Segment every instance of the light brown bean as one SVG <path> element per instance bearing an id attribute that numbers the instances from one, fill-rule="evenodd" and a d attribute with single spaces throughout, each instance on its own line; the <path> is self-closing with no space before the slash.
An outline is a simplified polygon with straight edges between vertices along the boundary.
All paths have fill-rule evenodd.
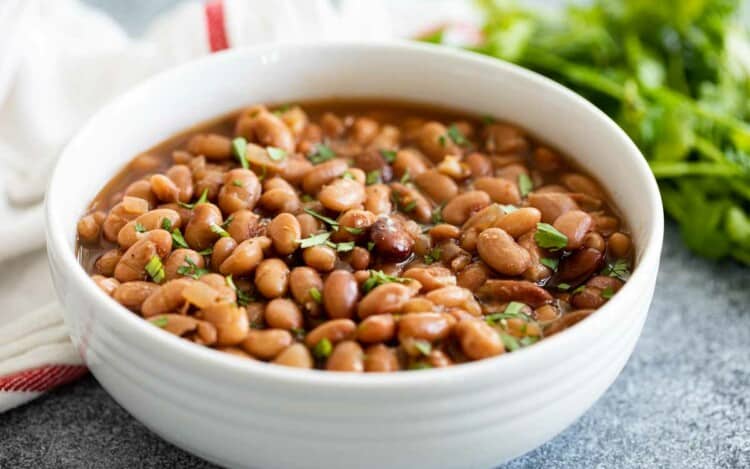
<path id="1" fill-rule="evenodd" d="M 329 274 L 325 281 L 322 294 L 324 307 L 329 316 L 334 319 L 341 318 L 353 318 L 359 294 L 358 286 L 353 274 L 345 270 L 335 270 Z"/>
<path id="2" fill-rule="evenodd" d="M 265 322 L 269 327 L 279 329 L 289 330 L 302 328 L 304 324 L 304 319 L 300 310 L 292 300 L 285 298 L 276 298 L 267 303 L 264 313 Z"/>
<path id="3" fill-rule="evenodd" d="M 437 203 L 444 203 L 453 198 L 458 194 L 458 187 L 452 178 L 440 173 L 435 168 L 424 172 L 414 177 L 414 181 L 419 189 L 428 195 L 431 199 Z"/>
<path id="4" fill-rule="evenodd" d="M 307 348 L 302 344 L 296 343 L 291 345 L 278 354 L 272 362 L 276 364 L 291 367 L 309 369 L 313 367 L 314 363 L 312 356 Z"/>
<path id="5" fill-rule="evenodd" d="M 152 282 L 140 281 L 133 281 L 120 284 L 112 295 L 114 299 L 127 308 L 139 313 L 144 301 L 160 286 Z"/>
<path id="6" fill-rule="evenodd" d="M 481 232 L 477 241 L 477 248 L 480 258 L 494 270 L 502 274 L 511 276 L 520 275 L 531 266 L 531 261 L 529 253 L 514 241 L 510 235 L 500 228 L 490 228 Z"/>
<path id="7" fill-rule="evenodd" d="M 360 342 L 369 344 L 374 343 L 390 341 L 395 336 L 396 324 L 392 314 L 382 314 L 378 315 L 373 315 L 366 318 L 357 326 L 356 337 Z"/>
<path id="8" fill-rule="evenodd" d="M 528 195 L 527 200 L 531 206 L 536 208 L 542 213 L 542 221 L 546 223 L 552 223 L 561 215 L 569 211 L 579 209 L 574 200 L 568 195 L 563 193 L 545 192 L 541 193 L 533 192 Z"/>
<path id="9" fill-rule="evenodd" d="M 203 319 L 215 326 L 217 330 L 217 344 L 221 346 L 227 346 L 236 345 L 242 342 L 248 334 L 249 328 L 249 321 L 245 308 L 239 307 L 233 303 L 218 303 L 202 310 Z"/>
<path id="10" fill-rule="evenodd" d="M 364 319 L 370 316 L 378 314 L 394 314 L 399 313 L 405 302 L 413 295 L 413 291 L 406 285 L 398 283 L 388 283 L 377 286 L 373 289 L 362 298 L 358 305 L 358 314 L 360 318 Z"/>
<path id="11" fill-rule="evenodd" d="M 295 301 L 314 316 L 316 316 L 320 306 L 315 300 L 310 292 L 314 289 L 321 294 L 323 290 L 323 282 L 317 271 L 309 267 L 301 266 L 291 270 L 290 277 L 290 287 L 291 293 Z"/>
<path id="12" fill-rule="evenodd" d="M 619 232 L 615 232 L 608 238 L 607 242 L 607 246 L 610 253 L 614 256 L 618 258 L 626 258 L 630 252 L 631 248 L 631 241 L 629 236 L 623 233 Z"/>
<path id="13" fill-rule="evenodd" d="M 178 198 L 180 202 L 187 203 L 192 199 L 194 192 L 192 173 L 188 166 L 181 164 L 175 164 L 166 171 L 167 176 L 175 185 L 178 189 Z"/>
<path id="14" fill-rule="evenodd" d="M 337 258 L 336 252 L 330 247 L 322 245 L 318 245 L 307 248 L 303 250 L 303 259 L 305 264 L 321 272 L 327 272 L 333 270 L 336 264 Z"/>
<path id="15" fill-rule="evenodd" d="M 593 222 L 592 217 L 585 212 L 578 210 L 571 210 L 559 216 L 553 223 L 554 228 L 559 231 L 567 237 L 567 244 L 565 249 L 570 250 L 575 250 L 582 246 L 585 235 L 592 228 Z"/>
<path id="16" fill-rule="evenodd" d="M 123 254 L 123 251 L 116 249 L 112 249 L 107 251 L 98 258 L 95 263 L 95 269 L 97 273 L 108 277 L 113 275 L 116 266 Z"/>
<path id="17" fill-rule="evenodd" d="M 143 316 L 148 318 L 156 315 L 168 313 L 180 309 L 185 302 L 183 295 L 183 291 L 195 281 L 187 278 L 181 278 L 166 282 L 148 296 L 144 301 L 141 307 L 141 311 Z"/>
<path id="18" fill-rule="evenodd" d="M 443 306 L 445 308 L 460 308 L 473 316 L 477 316 L 481 314 L 481 308 L 471 291 L 465 288 L 457 286 L 447 286 L 431 291 L 426 294 L 426 298 L 435 304 Z"/>
<path id="19" fill-rule="evenodd" d="M 342 341 L 335 346 L 331 354 L 326 361 L 326 369 L 330 371 L 343 372 L 364 372 L 364 353 L 361 347 L 357 342 L 351 341 Z"/>
<path id="20" fill-rule="evenodd" d="M 258 265 L 255 274 L 255 285 L 258 291 L 266 298 L 277 298 L 285 295 L 288 288 L 289 280 L 289 268 L 281 259 L 275 258 L 262 260 Z"/>
<path id="21" fill-rule="evenodd" d="M 157 256 L 161 258 L 165 257 L 171 250 L 172 242 L 171 234 L 163 230 L 153 230 L 149 232 L 126 251 L 115 267 L 114 275 L 117 280 L 121 282 L 125 282 L 146 279 L 146 274 L 145 267 L 152 257 Z"/>
<path id="22" fill-rule="evenodd" d="M 218 195 L 218 205 L 225 214 L 231 214 L 240 210 L 253 210 L 261 195 L 261 187 L 257 177 L 252 171 L 246 169 L 238 168 L 229 171 L 224 175 L 223 184 Z"/>
<path id="23" fill-rule="evenodd" d="M 293 338 L 287 330 L 279 329 L 267 329 L 263 330 L 251 329 L 242 341 L 241 345 L 244 350 L 255 357 L 264 360 L 272 360 L 293 343 Z"/>
<path id="24" fill-rule="evenodd" d="M 318 195 L 318 199 L 322 203 L 324 207 L 332 211 L 341 212 L 355 208 L 360 207 L 365 200 L 365 190 L 363 184 L 354 180 L 341 178 L 335 180 L 321 189 Z"/>
<path id="25" fill-rule="evenodd" d="M 232 237 L 222 237 L 214 244 L 212 253 L 211 254 L 211 266 L 214 271 L 219 271 L 221 265 L 232 253 L 237 248 L 238 244 Z"/>
<path id="26" fill-rule="evenodd" d="M 267 227 L 267 234 L 270 238 L 276 251 L 282 255 L 288 255 L 296 251 L 298 244 L 298 240 L 302 238 L 300 223 L 294 215 L 287 213 L 281 213 L 272 220 Z"/>
<path id="27" fill-rule="evenodd" d="M 392 206 L 390 198 L 391 192 L 390 188 L 384 184 L 374 184 L 365 188 L 366 198 L 365 196 L 364 206 L 366 210 L 377 215 L 388 214 L 392 211 Z"/>
<path id="28" fill-rule="evenodd" d="M 401 368 L 395 352 L 388 347 L 382 344 L 369 346 L 365 351 L 365 357 L 364 364 L 366 372 L 392 372 L 397 371 Z"/>
<path id="29" fill-rule="evenodd" d="M 194 212 L 184 231 L 184 239 L 191 248 L 200 251 L 212 246 L 219 237 L 219 234 L 212 230 L 212 226 L 216 226 L 221 227 L 223 221 L 220 209 L 216 206 L 210 203 L 201 203 L 194 208 Z"/>
<path id="30" fill-rule="evenodd" d="M 195 155 L 202 155 L 209 159 L 216 160 L 225 160 L 231 158 L 232 154 L 232 144 L 230 138 L 218 134 L 211 133 L 207 134 L 198 134 L 192 137 L 188 142 L 187 147 L 188 151 Z"/>
<path id="31" fill-rule="evenodd" d="M 224 275 L 233 275 L 240 276 L 250 274 L 264 258 L 263 250 L 270 245 L 270 239 L 263 237 L 249 239 L 244 241 L 237 246 L 230 256 L 225 259 L 218 270 Z"/>
<path id="32" fill-rule="evenodd" d="M 117 241 L 117 236 L 121 228 L 128 222 L 147 212 L 149 208 L 149 204 L 146 200 L 139 198 L 126 196 L 110 210 L 102 225 L 102 230 L 106 239 L 113 242 Z"/>
<path id="33" fill-rule="evenodd" d="M 474 181 L 474 188 L 478 190 L 486 192 L 489 196 L 492 202 L 503 204 L 519 205 L 521 202 L 521 196 L 516 182 L 497 177 L 480 177 Z"/>
<path id="34" fill-rule="evenodd" d="M 103 276 L 101 275 L 93 275 L 91 278 L 100 289 L 104 291 L 107 295 L 112 296 L 121 284 L 117 279 Z"/>
<path id="35" fill-rule="evenodd" d="M 179 228 L 181 223 L 180 215 L 174 210 L 163 208 L 152 210 L 126 223 L 120 230 L 117 237 L 118 243 L 122 248 L 126 249 L 133 245 L 136 241 L 144 236 L 146 232 L 156 229 L 163 229 L 165 223 L 170 227 Z"/>
<path id="36" fill-rule="evenodd" d="M 308 333 L 305 338 L 305 344 L 311 348 L 315 347 L 321 340 L 326 339 L 335 344 L 344 340 L 348 340 L 354 338 L 357 326 L 351 319 L 334 319 L 321 324 Z"/>
<path id="37" fill-rule="evenodd" d="M 514 238 L 518 238 L 523 235 L 535 229 L 537 225 L 541 220 L 541 213 L 538 209 L 531 207 L 522 207 L 520 209 L 507 213 L 498 220 L 493 226 L 502 229 L 507 233 Z"/>
<path id="38" fill-rule="evenodd" d="M 77 229 L 79 240 L 83 243 L 93 244 L 99 241 L 102 225 L 107 216 L 104 211 L 97 211 L 81 218 L 77 225 Z"/>
<path id="39" fill-rule="evenodd" d="M 179 200 L 180 194 L 179 187 L 169 178 L 165 175 L 161 174 L 156 174 L 150 177 L 151 190 L 161 202 L 175 202 Z"/>
<path id="40" fill-rule="evenodd" d="M 189 249 L 177 249 L 171 252 L 164 263 L 165 279 L 170 280 L 184 276 L 193 276 L 197 278 L 202 274 L 202 270 L 205 266 L 204 258 L 196 251 Z M 177 272 L 182 271 L 183 273 Z"/>
<path id="41" fill-rule="evenodd" d="M 481 320 L 467 319 L 462 319 L 455 327 L 456 334 L 461 345 L 462 350 L 466 356 L 474 360 L 477 360 L 502 354 L 505 350 L 502 342 L 497 332 L 491 327 Z"/>
<path id="42" fill-rule="evenodd" d="M 348 163 L 343 159 L 333 159 L 312 167 L 305 175 L 302 182 L 302 186 L 305 193 L 315 195 L 321 190 L 321 188 L 343 174 L 348 168 Z"/>
<path id="43" fill-rule="evenodd" d="M 461 225 L 468 220 L 471 215 L 490 204 L 490 197 L 486 192 L 474 190 L 462 193 L 454 198 L 446 204 L 442 211 L 442 215 L 445 222 L 455 225 Z"/>

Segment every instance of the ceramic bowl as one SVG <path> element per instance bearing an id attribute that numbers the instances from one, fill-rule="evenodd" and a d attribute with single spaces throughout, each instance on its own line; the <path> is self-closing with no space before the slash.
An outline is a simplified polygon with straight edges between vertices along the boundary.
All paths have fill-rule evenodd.
<path id="1" fill-rule="evenodd" d="M 178 67 L 143 83 L 105 107 L 80 130 L 62 154 L 49 187 L 46 210 L 48 249 L 53 278 L 73 341 L 93 374 L 118 403 L 158 435 L 191 453 L 225 466 L 268 468 L 444 468 L 493 467 L 543 444 L 574 422 L 605 392 L 628 360 L 645 321 L 655 285 L 663 232 L 663 214 L 656 183 L 639 150 L 614 122 L 581 97 L 543 77 L 502 61 L 436 46 L 400 43 L 330 43 L 274 45 L 227 51 Z M 517 124 L 560 149 L 596 177 L 612 195 L 633 233 L 637 263 L 629 282 L 600 310 L 571 329 L 518 352 L 446 369 L 364 375 L 291 369 L 242 359 L 193 344 L 162 331 L 122 307 L 97 288 L 78 263 L 74 250 L 77 221 L 97 192 L 134 155 L 195 124 L 247 105 L 333 97 L 379 97 L 429 103 L 479 114 L 490 114 Z"/>

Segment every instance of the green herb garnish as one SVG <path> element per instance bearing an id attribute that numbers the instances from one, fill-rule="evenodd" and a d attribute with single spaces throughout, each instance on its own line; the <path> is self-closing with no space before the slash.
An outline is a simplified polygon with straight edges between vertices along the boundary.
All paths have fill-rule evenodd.
<path id="1" fill-rule="evenodd" d="M 155 283 L 159 283 L 163 282 L 165 278 L 165 274 L 164 267 L 162 261 L 160 257 L 155 255 L 150 258 L 145 267 L 145 269 L 148 274 Z"/>
<path id="2" fill-rule="evenodd" d="M 175 244 L 182 248 L 188 249 L 190 248 L 188 244 L 186 242 L 179 228 L 175 228 L 172 232 L 172 239 Z"/>
<path id="3" fill-rule="evenodd" d="M 559 283 L 556 287 L 558 290 L 562 291 L 566 291 L 570 289 L 571 287 L 571 285 L 567 283 Z"/>
<path id="4" fill-rule="evenodd" d="M 298 340 L 304 340 L 305 336 L 306 336 L 306 332 L 304 328 L 291 328 L 290 331 L 294 338 Z"/>
<path id="5" fill-rule="evenodd" d="M 147 231 L 145 227 L 140 223 L 136 222 L 134 225 L 134 228 L 137 233 L 143 233 Z"/>
<path id="6" fill-rule="evenodd" d="M 237 287 L 234 282 L 231 274 L 225 277 L 225 282 L 228 286 L 234 290 L 237 298 L 237 304 L 240 306 L 246 306 L 255 299 L 251 295 Z"/>
<path id="7" fill-rule="evenodd" d="M 425 340 L 416 340 L 414 343 L 415 348 L 419 351 L 422 355 L 427 356 L 431 353 L 432 349 L 432 347 L 431 343 Z"/>
<path id="8" fill-rule="evenodd" d="M 452 124 L 447 130 L 447 134 L 450 139 L 457 145 L 462 146 L 468 143 L 468 142 L 456 124 Z"/>
<path id="9" fill-rule="evenodd" d="M 214 233 L 220 236 L 221 237 L 230 237 L 230 234 L 223 228 L 219 225 L 213 223 L 209 225 L 209 229 Z"/>
<path id="10" fill-rule="evenodd" d="M 428 265 L 429 265 L 440 260 L 441 253 L 441 249 L 439 247 L 435 247 L 430 250 L 424 257 L 424 263 Z"/>
<path id="11" fill-rule="evenodd" d="M 348 252 L 352 250 L 355 246 L 354 240 L 349 242 L 342 242 L 338 243 L 328 242 L 325 244 L 334 249 L 338 252 Z"/>
<path id="12" fill-rule="evenodd" d="M 541 264 L 547 267 L 553 271 L 553 272 L 558 270 L 557 269 L 559 265 L 559 259 L 555 258 L 541 258 L 540 261 Z"/>
<path id="13" fill-rule="evenodd" d="M 284 160 L 287 156 L 287 152 L 280 148 L 271 146 L 267 146 L 266 149 L 270 159 L 274 161 L 280 161 Z"/>
<path id="14" fill-rule="evenodd" d="M 407 168 L 400 179 L 400 183 L 405 185 L 406 184 L 410 181 L 411 178 L 410 175 L 408 168 Z"/>
<path id="15" fill-rule="evenodd" d="M 329 232 L 322 232 L 324 233 L 315 234 L 303 239 L 297 241 L 300 243 L 300 248 L 303 249 L 310 247 L 321 245 L 325 245 L 332 234 Z"/>
<path id="16" fill-rule="evenodd" d="M 433 367 L 432 365 L 426 362 L 422 361 L 416 361 L 418 362 L 414 362 L 409 365 L 409 370 L 421 370 L 432 369 Z"/>
<path id="17" fill-rule="evenodd" d="M 238 137 L 232 140 L 232 147 L 233 153 L 243 169 L 248 169 L 249 165 L 246 158 L 247 146 L 247 140 L 242 137 Z"/>
<path id="18" fill-rule="evenodd" d="M 350 180 L 354 180 L 355 179 L 353 174 L 349 171 L 348 170 L 344 172 L 341 177 L 344 179 Z"/>
<path id="19" fill-rule="evenodd" d="M 393 163 L 394 162 L 397 155 L 397 152 L 394 150 L 384 149 L 380 149 L 380 153 L 383 158 L 389 163 Z"/>
<path id="20" fill-rule="evenodd" d="M 369 172 L 366 174 L 366 185 L 372 185 L 378 183 L 380 180 L 380 171 L 378 170 L 374 170 Z"/>
<path id="21" fill-rule="evenodd" d="M 312 299 L 318 304 L 322 304 L 322 294 L 318 288 L 317 287 L 313 287 L 309 289 L 309 294 Z"/>
<path id="22" fill-rule="evenodd" d="M 364 232 L 363 228 L 357 227 L 350 227 L 346 226 L 342 228 L 349 233 L 354 235 L 358 235 L 363 233 Z"/>
<path id="23" fill-rule="evenodd" d="M 534 238 L 538 246 L 543 248 L 552 250 L 553 251 L 562 249 L 567 245 L 568 237 L 559 231 L 551 225 L 546 223 L 537 223 L 537 230 L 534 235 Z"/>
<path id="24" fill-rule="evenodd" d="M 441 203 L 441 204 L 434 208 L 431 215 L 431 220 L 433 224 L 439 224 L 443 222 L 442 211 L 445 205 L 445 203 Z"/>
<path id="25" fill-rule="evenodd" d="M 623 281 L 627 281 L 630 275 L 630 272 L 628 266 L 628 261 L 624 259 L 618 259 L 613 263 L 608 263 L 605 267 L 601 272 L 601 274 L 611 277 L 617 278 Z"/>
<path id="26" fill-rule="evenodd" d="M 213 247 L 210 247 L 198 252 L 198 254 L 202 256 L 208 256 L 212 254 L 213 252 Z"/>
<path id="27" fill-rule="evenodd" d="M 233 186 L 239 187 L 243 187 L 243 182 L 240 180 L 233 180 L 232 183 Z"/>
<path id="28" fill-rule="evenodd" d="M 327 224 L 333 229 L 338 229 L 339 225 L 337 221 L 323 215 L 313 210 L 305 207 L 304 212 L 320 220 Z"/>
<path id="29" fill-rule="evenodd" d="M 502 342 L 506 350 L 512 352 L 517 350 L 522 347 L 519 343 L 517 338 L 507 333 L 500 331 L 499 334 Z"/>
<path id="30" fill-rule="evenodd" d="M 199 268 L 192 259 L 185 257 L 185 264 L 177 268 L 177 272 L 178 274 L 198 280 L 202 276 L 210 272 L 209 270 L 204 268 Z"/>
<path id="31" fill-rule="evenodd" d="M 149 320 L 152 324 L 158 327 L 163 328 L 167 326 L 169 321 L 167 317 L 165 316 L 157 316 Z"/>
<path id="32" fill-rule="evenodd" d="M 516 206 L 507 204 L 498 204 L 504 213 L 507 214 L 517 211 L 519 209 Z"/>
<path id="33" fill-rule="evenodd" d="M 525 198 L 533 189 L 533 183 L 530 178 L 526 173 L 521 173 L 518 177 L 518 185 L 521 196 Z"/>
<path id="34" fill-rule="evenodd" d="M 522 347 L 526 347 L 532 345 L 537 342 L 538 342 L 540 338 L 536 336 L 526 336 L 522 338 L 519 342 Z"/>
<path id="35" fill-rule="evenodd" d="M 364 292 L 366 293 L 370 291 L 376 287 L 383 284 L 390 283 L 405 283 L 409 282 L 409 278 L 402 278 L 385 274 L 382 270 L 369 270 L 369 278 L 364 282 L 362 287 Z"/>
<path id="36" fill-rule="evenodd" d="M 606 286 L 601 292 L 601 297 L 604 299 L 610 299 L 615 294 L 614 289 L 610 286 Z"/>
<path id="37" fill-rule="evenodd" d="M 168 218 L 163 218 L 161 224 L 161 228 L 169 232 L 171 232 L 173 227 L 171 220 Z"/>
<path id="38" fill-rule="evenodd" d="M 319 164 L 332 159 L 336 157 L 336 155 L 331 148 L 324 144 L 321 143 L 316 145 L 315 150 L 312 154 L 308 156 L 309 161 L 315 165 Z"/>
<path id="39" fill-rule="evenodd" d="M 571 295 L 574 295 L 580 293 L 585 290 L 585 285 L 580 285 L 580 286 L 574 289 L 571 293 Z"/>
<path id="40" fill-rule="evenodd" d="M 192 210 L 193 209 L 199 204 L 204 203 L 207 201 L 208 193 L 208 188 L 204 188 L 199 198 L 195 203 L 189 204 L 190 203 L 177 202 L 178 205 L 184 208 Z"/>
<path id="41" fill-rule="evenodd" d="M 313 350 L 313 354 L 316 358 L 321 359 L 326 359 L 332 352 L 333 348 L 332 344 L 328 338 L 323 338 L 314 346 Z"/>

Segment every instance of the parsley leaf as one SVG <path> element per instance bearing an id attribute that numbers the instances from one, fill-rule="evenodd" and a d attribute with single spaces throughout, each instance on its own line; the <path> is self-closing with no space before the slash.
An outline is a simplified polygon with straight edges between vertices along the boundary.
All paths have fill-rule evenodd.
<path id="1" fill-rule="evenodd" d="M 336 155 L 331 148 L 324 144 L 320 143 L 321 144 L 316 145 L 315 150 L 312 154 L 308 156 L 309 161 L 315 165 L 319 164 L 332 159 L 336 157 Z"/>
<path id="2" fill-rule="evenodd" d="M 157 316 L 150 319 L 149 320 L 152 324 L 158 327 L 163 328 L 167 326 L 168 324 L 168 319 L 167 317 L 162 315 L 163 316 Z"/>
<path id="3" fill-rule="evenodd" d="M 538 246 L 547 249 L 554 250 L 552 251 L 563 249 L 567 244 L 568 240 L 567 236 L 562 233 L 549 224 L 545 223 L 537 223 L 537 230 L 534 235 L 534 238 Z"/>
<path id="4" fill-rule="evenodd" d="M 530 178 L 526 173 L 521 173 L 518 177 L 518 185 L 521 196 L 525 198 L 533 189 L 533 183 Z"/>
<path id="5" fill-rule="evenodd" d="M 332 344 L 328 338 L 323 338 L 314 346 L 313 350 L 313 354 L 316 358 L 320 359 L 324 359 L 328 357 L 332 352 L 333 348 Z"/>
<path id="6" fill-rule="evenodd" d="M 332 234 L 329 232 L 322 232 L 324 233 L 314 234 L 306 238 L 299 240 L 300 245 L 299 248 L 304 249 L 310 247 L 321 245 L 325 245 Z"/>
<path id="7" fill-rule="evenodd" d="M 188 249 L 190 248 L 188 244 L 186 242 L 179 228 L 175 228 L 172 232 L 172 239 L 175 244 L 182 248 Z"/>
<path id="8" fill-rule="evenodd" d="M 415 347 L 421 354 L 426 356 L 430 354 L 432 350 L 432 346 L 431 343 L 425 340 L 417 340 L 413 343 Z"/>
<path id="9" fill-rule="evenodd" d="M 372 185 L 378 183 L 380 180 L 380 171 L 378 170 L 374 170 L 369 172 L 366 174 L 366 185 Z"/>
<path id="10" fill-rule="evenodd" d="M 432 249 L 424 256 L 424 263 L 428 265 L 429 265 L 440 260 L 441 253 L 441 249 L 438 247 L 436 247 Z"/>
<path id="11" fill-rule="evenodd" d="M 333 230 L 338 229 L 339 225 L 337 221 L 323 215 L 313 210 L 305 207 L 304 212 L 320 220 L 329 225 Z"/>
<path id="12" fill-rule="evenodd" d="M 309 290 L 310 297 L 318 304 L 322 304 L 322 294 L 318 288 L 316 287 L 311 287 Z"/>
<path id="13" fill-rule="evenodd" d="M 627 281 L 630 275 L 629 267 L 628 261 L 624 259 L 618 259 L 613 263 L 608 263 L 605 267 L 601 272 L 601 274 L 611 277 L 617 278 L 623 281 Z"/>
<path id="14" fill-rule="evenodd" d="M 364 282 L 362 287 L 364 292 L 366 293 L 370 291 L 376 287 L 383 284 L 390 283 L 406 283 L 410 281 L 408 278 L 402 278 L 385 274 L 382 270 L 369 270 L 369 278 Z"/>
<path id="15" fill-rule="evenodd" d="M 165 217 L 165 218 L 162 219 L 161 228 L 169 232 L 173 231 L 172 230 L 172 223 L 170 219 Z"/>
<path id="16" fill-rule="evenodd" d="M 553 271 L 557 271 L 559 264 L 559 259 L 555 258 L 541 258 L 540 261 L 541 264 L 547 267 Z"/>
<path id="17" fill-rule="evenodd" d="M 456 144 L 462 146 L 467 144 L 468 142 L 456 124 L 452 124 L 447 130 L 447 134 L 450 139 Z"/>
<path id="18" fill-rule="evenodd" d="M 383 157 L 388 163 L 392 163 L 394 162 L 397 155 L 397 152 L 394 150 L 384 149 L 380 149 L 380 153 Z"/>
<path id="19" fill-rule="evenodd" d="M 134 228 L 137 233 L 143 233 L 147 231 L 145 227 L 140 223 L 136 222 L 134 225 Z"/>
<path id="20" fill-rule="evenodd" d="M 606 288 L 601 291 L 601 297 L 604 299 L 610 299 L 615 294 L 614 290 L 611 286 L 607 286 Z"/>
<path id="21" fill-rule="evenodd" d="M 204 188 L 198 200 L 194 203 L 190 204 L 181 202 L 177 202 L 178 205 L 184 208 L 192 210 L 193 208 L 199 204 L 204 203 L 207 201 L 208 193 L 208 188 Z"/>
<path id="22" fill-rule="evenodd" d="M 280 148 L 271 146 L 267 146 L 266 150 L 270 159 L 274 161 L 279 161 L 284 160 L 287 156 L 287 152 Z"/>
<path id="23" fill-rule="evenodd" d="M 223 228 L 219 225 L 213 223 L 209 225 L 209 229 L 214 233 L 220 236 L 221 237 L 230 237 L 230 234 Z"/>
<path id="24" fill-rule="evenodd" d="M 233 153 L 243 169 L 248 169 L 249 165 L 246 158 L 247 146 L 247 140 L 242 137 L 236 137 L 232 142 L 232 147 Z"/>
<path id="25" fill-rule="evenodd" d="M 185 264 L 177 268 L 177 273 L 184 276 L 193 278 L 194 280 L 198 280 L 202 276 L 210 272 L 208 269 L 198 267 L 192 259 L 185 257 Z"/>

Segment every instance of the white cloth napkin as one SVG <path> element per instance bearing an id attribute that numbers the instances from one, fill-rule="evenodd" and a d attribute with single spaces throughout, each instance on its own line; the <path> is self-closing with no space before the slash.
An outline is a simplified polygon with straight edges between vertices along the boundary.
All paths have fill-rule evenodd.
<path id="1" fill-rule="evenodd" d="M 24 403 L 53 387 L 81 376 L 86 370 L 67 335 L 58 304 L 54 301 L 34 309 L 28 305 L 53 296 L 43 252 L 38 252 L 44 245 L 42 202 L 47 181 L 59 151 L 84 120 L 107 101 L 144 78 L 170 66 L 225 48 L 274 41 L 329 39 L 363 40 L 410 36 L 445 21 L 472 22 L 476 14 L 465 0 L 215 0 L 186 2 L 157 18 L 141 39 L 132 39 L 110 18 L 76 0 L 6 0 L 0 3 L 0 221 L 0 262 L 5 267 L 0 274 L 0 412 Z"/>

